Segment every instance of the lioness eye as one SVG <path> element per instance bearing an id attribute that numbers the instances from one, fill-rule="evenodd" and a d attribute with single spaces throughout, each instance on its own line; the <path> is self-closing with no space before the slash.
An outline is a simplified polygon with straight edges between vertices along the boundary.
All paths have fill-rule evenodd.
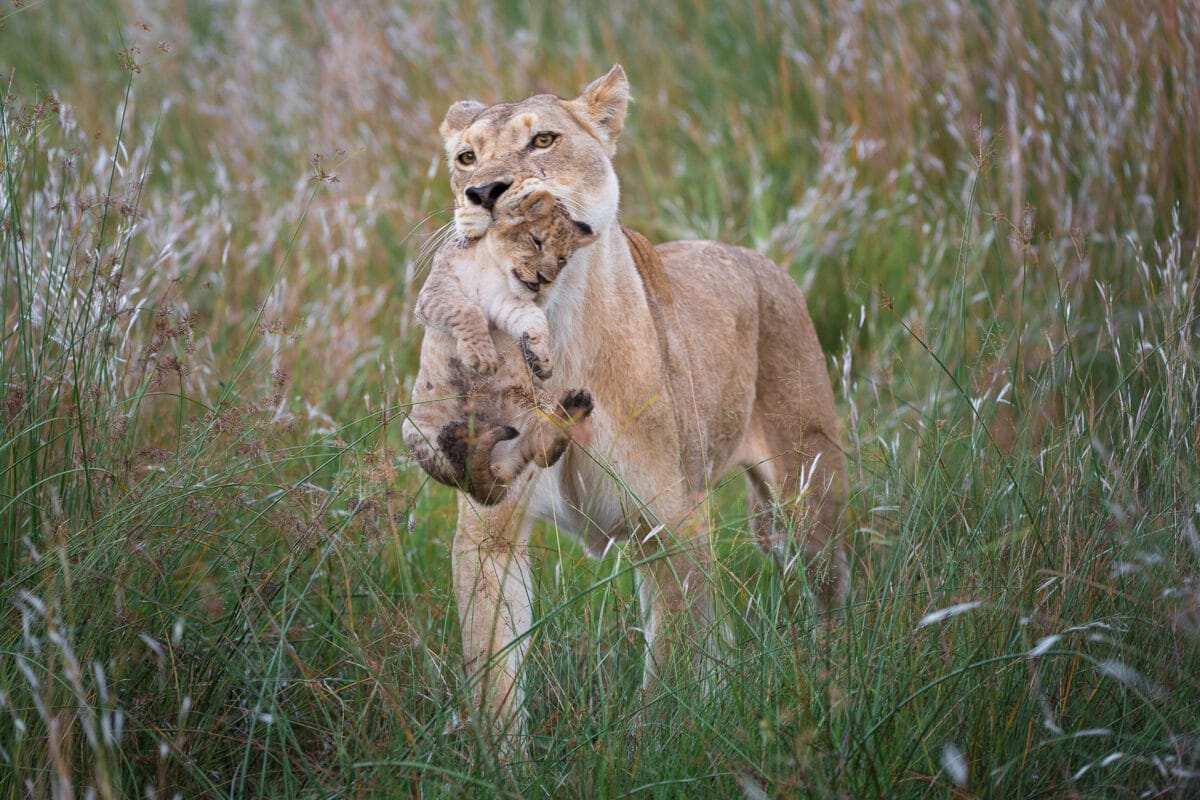
<path id="1" fill-rule="evenodd" d="M 467 150 L 458 154 L 457 161 L 464 166 L 472 166 L 476 161 L 476 154 L 471 150 Z"/>
<path id="2" fill-rule="evenodd" d="M 530 239 L 536 249 L 540 252 L 542 249 L 543 244 L 541 239 L 540 239 L 535 235 L 531 234 Z"/>
<path id="3" fill-rule="evenodd" d="M 534 135 L 532 142 L 533 146 L 539 148 L 548 148 L 555 140 L 557 138 L 555 134 L 547 132 L 542 132 Z"/>

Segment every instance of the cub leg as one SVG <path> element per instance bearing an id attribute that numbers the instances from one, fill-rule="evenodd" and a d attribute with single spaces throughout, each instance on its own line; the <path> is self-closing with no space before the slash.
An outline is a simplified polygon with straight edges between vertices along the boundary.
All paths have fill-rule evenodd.
<path id="1" fill-rule="evenodd" d="M 457 482 L 450 484 L 467 492 L 480 503 L 488 505 L 500 502 L 506 493 L 508 481 L 499 482 L 492 468 L 492 457 L 498 445 L 516 438 L 519 434 L 517 429 L 508 425 L 487 426 L 480 432 L 472 430 L 472 426 L 467 420 L 456 420 L 446 423 L 439 433 L 437 442 L 440 453 L 444 455 L 444 460 L 454 469 Z M 475 419 L 475 424 L 485 424 L 483 420 Z"/>
<path id="2" fill-rule="evenodd" d="M 424 471 L 440 483 L 451 486 L 458 486 L 462 477 L 438 447 L 421 428 L 429 429 L 428 425 L 419 425 L 410 418 L 406 418 L 402 426 L 403 439 L 410 452 Z M 412 416 L 416 416 L 415 409 Z"/>
<path id="3" fill-rule="evenodd" d="M 551 413 L 537 408 L 526 414 L 520 437 L 512 441 L 499 443 L 492 451 L 491 471 L 500 482 L 512 482 L 531 462 L 542 468 L 552 466 L 561 457 L 572 440 L 572 435 L 577 434 L 578 424 L 589 417 L 594 407 L 594 401 L 589 391 L 580 389 L 566 392 Z"/>
<path id="4" fill-rule="evenodd" d="M 549 328 L 547 319 L 543 310 L 531 302 L 514 302 L 510 300 L 507 304 L 491 310 L 495 326 L 510 335 L 519 345 L 526 362 L 535 376 L 543 380 L 550 378 L 553 372 L 549 347 Z"/>
<path id="5" fill-rule="evenodd" d="M 455 339 L 458 358 L 476 372 L 486 376 L 493 375 L 499 367 L 500 359 L 491 337 L 487 318 L 479 307 L 465 295 L 453 281 L 441 277 L 435 270 L 418 296 L 415 312 L 416 319 L 427 326 L 451 335 Z"/>

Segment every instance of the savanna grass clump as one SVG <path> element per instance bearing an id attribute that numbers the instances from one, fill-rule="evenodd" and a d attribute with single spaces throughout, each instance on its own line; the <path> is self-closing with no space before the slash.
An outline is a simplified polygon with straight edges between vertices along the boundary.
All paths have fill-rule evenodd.
<path id="1" fill-rule="evenodd" d="M 0 745 L 0 795 L 33 797 L 406 795 L 421 796 L 1189 796 L 1200 790 L 1200 426 L 1200 161 L 1200 31 L 1195 6 L 882 2 L 860 6 L 671 4 L 600 11 L 514 4 L 403 7 L 387 2 L 286 4 L 264 1 L 172 11 L 139 3 L 49 4 L 0 12 L 6 94 L 0 112 Z M 713 489 L 720 606 L 733 641 L 714 686 L 677 685 L 664 697 L 640 696 L 641 647 L 630 566 L 619 552 L 594 563 L 551 528 L 538 531 L 540 599 L 529 659 L 531 737 L 523 761 L 500 764 L 466 719 L 447 556 L 454 504 L 403 457 L 398 425 L 416 363 L 412 303 L 449 202 L 434 127 L 450 101 L 570 92 L 618 60 L 629 71 L 636 99 L 618 160 L 625 218 L 657 239 L 707 235 L 765 250 L 802 282 L 839 380 L 854 491 L 847 523 L 854 560 L 853 603 L 829 619 L 795 603 L 789 577 L 759 565 L 736 481 Z"/>
<path id="2" fill-rule="evenodd" d="M 11 792 L 67 796 L 75 785 L 112 798 L 184 787 L 203 792 L 258 792 L 245 783 L 267 763 L 255 742 L 286 736 L 312 776 L 334 742 L 301 721 L 314 707 L 308 697 L 346 688 L 332 663 L 296 673 L 291 659 L 324 636 L 307 619 L 293 624 L 311 595 L 332 591 L 355 620 L 353 594 L 330 577 L 318 588 L 317 574 L 329 570 L 361 572 L 379 543 L 404 531 L 410 503 L 383 441 L 390 415 L 365 415 L 350 426 L 322 432 L 298 431 L 285 372 L 272 368 L 264 339 L 287 339 L 283 323 L 269 318 L 265 303 L 248 309 L 223 380 L 212 380 L 213 358 L 204 354 L 196 332 L 198 311 L 186 301 L 181 277 L 168 271 L 168 253 L 146 246 L 157 220 L 141 204 L 153 137 L 138 144 L 122 123 L 113 149 L 93 146 L 55 96 L 29 106 L 11 98 L 3 105 L 3 296 L 5 309 L 1 518 L 6 637 L 0 694 L 7 729 L 0 753 Z M 373 617 L 391 608 L 385 637 L 397 637 L 395 602 L 379 596 L 345 636 L 371 635 Z M 338 606 L 320 601 L 329 622 Z"/>

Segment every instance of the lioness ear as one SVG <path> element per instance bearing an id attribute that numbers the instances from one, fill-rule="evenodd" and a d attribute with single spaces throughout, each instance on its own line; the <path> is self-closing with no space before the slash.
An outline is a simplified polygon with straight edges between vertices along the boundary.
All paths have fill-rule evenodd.
<path id="1" fill-rule="evenodd" d="M 481 103 L 473 101 L 461 101 L 452 105 L 448 110 L 439 128 L 439 132 L 447 143 L 461 132 L 487 107 Z"/>
<path id="2" fill-rule="evenodd" d="M 630 99 L 628 79 L 621 65 L 615 65 L 606 75 L 594 81 L 584 88 L 580 96 L 573 102 L 594 126 L 611 153 L 615 151 L 616 142 L 623 128 Z"/>
<path id="3" fill-rule="evenodd" d="M 596 240 L 598 236 L 588 224 L 578 220 L 572 219 L 571 221 L 575 231 L 574 243 L 578 247 L 586 246 Z"/>

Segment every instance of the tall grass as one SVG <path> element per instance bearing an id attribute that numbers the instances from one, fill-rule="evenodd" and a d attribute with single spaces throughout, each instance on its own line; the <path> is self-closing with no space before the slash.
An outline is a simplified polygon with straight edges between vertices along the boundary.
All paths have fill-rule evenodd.
<path id="1" fill-rule="evenodd" d="M 15 5 L 1 13 L 0 198 L 0 616 L 0 794 L 16 797 L 129 796 L 1187 796 L 1200 788 L 1200 645 L 1200 346 L 1200 163 L 1200 29 L 1196 4 L 675 4 L 583 10 L 547 4 L 129 3 Z M 659 239 L 709 235 L 767 251 L 804 285 L 840 391 L 854 491 L 847 521 L 854 560 L 854 602 L 834 619 L 792 605 L 785 575 L 763 560 L 749 536 L 737 480 L 713 489 L 719 608 L 734 639 L 714 688 L 676 684 L 662 697 L 640 696 L 641 646 L 630 562 L 619 552 L 594 562 L 550 526 L 536 531 L 538 610 L 528 661 L 531 737 L 524 760 L 501 764 L 468 720 L 447 557 L 454 503 L 407 462 L 397 431 L 420 339 L 410 317 L 428 238 L 451 217 L 435 126 L 448 102 L 571 92 L 618 60 L 630 73 L 636 100 L 618 158 L 626 221 Z"/>

